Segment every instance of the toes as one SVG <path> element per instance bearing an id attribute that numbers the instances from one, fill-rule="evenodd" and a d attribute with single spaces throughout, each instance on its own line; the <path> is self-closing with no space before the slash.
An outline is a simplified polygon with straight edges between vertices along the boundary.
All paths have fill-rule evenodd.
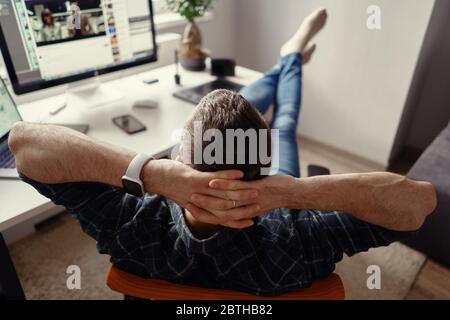
<path id="1" fill-rule="evenodd" d="M 327 15 L 327 11 L 326 8 L 322 7 L 322 8 L 317 9 L 316 13 L 319 15 Z"/>
<path id="2" fill-rule="evenodd" d="M 328 15 L 327 10 L 325 8 L 321 8 L 316 11 L 313 16 L 314 16 L 315 19 L 313 20 L 318 20 L 322 22 L 322 23 L 327 20 Z"/>

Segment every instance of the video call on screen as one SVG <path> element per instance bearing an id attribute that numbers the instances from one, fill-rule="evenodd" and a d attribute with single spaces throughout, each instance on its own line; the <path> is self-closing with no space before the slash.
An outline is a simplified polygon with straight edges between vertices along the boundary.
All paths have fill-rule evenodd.
<path id="1" fill-rule="evenodd" d="M 80 0 L 74 5 L 73 1 L 55 0 L 1 0 L 0 21 L 19 83 L 50 80 L 133 62 L 152 55 L 154 50 L 152 38 L 153 32 L 150 17 L 150 8 L 148 0 Z"/>

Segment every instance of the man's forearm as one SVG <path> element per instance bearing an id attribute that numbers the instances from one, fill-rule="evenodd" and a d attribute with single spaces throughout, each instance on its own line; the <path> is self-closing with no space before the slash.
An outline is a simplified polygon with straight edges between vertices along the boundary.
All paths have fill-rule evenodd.
<path id="1" fill-rule="evenodd" d="M 121 186 L 121 179 L 135 153 L 131 151 L 120 148 L 96 141 L 82 134 L 66 128 L 55 126 L 24 123 L 18 123 L 13 128 L 10 134 L 9 141 L 10 147 L 15 157 L 18 170 L 30 178 L 39 182 L 53 184 L 69 182 L 97 182 L 117 186 Z"/>
<path id="2" fill-rule="evenodd" d="M 18 170 L 30 179 L 46 184 L 55 184 L 71 182 L 96 182 L 118 187 L 122 186 L 121 178 L 126 172 L 130 163 L 136 154 L 135 152 L 92 139 L 75 131 L 63 127 L 22 123 L 18 123 L 13 128 L 9 137 L 10 148 L 15 157 Z M 230 204 L 230 199 L 228 193 L 214 190 L 209 187 L 209 182 L 214 179 L 239 179 L 243 173 L 235 170 L 210 173 L 199 172 L 177 161 L 162 159 L 149 161 L 143 168 L 140 176 L 146 192 L 163 196 L 182 206 L 188 204 L 193 193 L 202 194 L 215 198 L 216 203 L 210 209 L 217 209 Z M 251 190 L 242 190 L 233 194 L 236 199 L 249 200 L 256 197 Z M 242 224 L 233 222 L 233 226 Z"/>
<path id="3" fill-rule="evenodd" d="M 405 177 L 389 173 L 368 173 L 366 174 L 352 174 L 316 177 L 301 179 L 295 179 L 292 194 L 288 195 L 291 200 L 290 207 L 295 208 L 316 209 L 326 211 L 340 211 L 350 213 L 361 220 L 391 229 L 401 231 L 410 231 L 418 229 L 423 223 L 426 216 L 432 212 L 436 205 L 436 197 L 434 189 L 430 183 L 413 181 Z"/>

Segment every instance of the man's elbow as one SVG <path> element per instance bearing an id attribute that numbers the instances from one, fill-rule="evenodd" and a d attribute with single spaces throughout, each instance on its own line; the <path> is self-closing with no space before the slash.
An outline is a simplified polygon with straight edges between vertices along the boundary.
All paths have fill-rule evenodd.
<path id="1" fill-rule="evenodd" d="M 8 146 L 15 158 L 16 166 L 19 171 L 23 169 L 22 167 L 24 163 L 26 163 L 25 159 L 26 155 L 26 150 L 29 144 L 28 142 L 29 130 L 28 131 L 30 124 L 23 122 L 17 122 L 12 128 L 8 137 Z"/>
<path id="2" fill-rule="evenodd" d="M 17 156 L 23 145 L 24 136 L 24 132 L 26 125 L 26 123 L 22 122 L 16 122 L 18 123 L 14 124 L 12 128 L 8 137 L 8 142 L 9 148 L 14 155 Z"/>
<path id="3" fill-rule="evenodd" d="M 418 197 L 419 201 L 416 210 L 415 218 L 412 225 L 412 231 L 417 231 L 422 227 L 426 220 L 428 216 L 434 212 L 437 206 L 437 196 L 436 191 L 432 183 L 426 182 L 419 182 L 420 186 L 419 193 L 421 196 Z"/>

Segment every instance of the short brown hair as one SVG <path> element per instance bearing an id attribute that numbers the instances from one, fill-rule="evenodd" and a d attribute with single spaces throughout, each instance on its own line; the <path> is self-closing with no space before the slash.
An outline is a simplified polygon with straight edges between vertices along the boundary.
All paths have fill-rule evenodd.
<path id="1" fill-rule="evenodd" d="M 238 152 L 242 152 L 234 141 L 234 163 L 230 164 L 226 164 L 227 154 L 227 139 L 223 139 L 223 162 L 210 164 L 205 163 L 203 157 L 201 163 L 194 163 L 194 124 L 200 122 L 202 125 L 202 131 L 205 132 L 209 129 L 217 129 L 225 138 L 227 129 L 231 129 L 236 130 L 241 129 L 245 132 L 250 129 L 256 130 L 258 142 L 256 148 L 259 154 L 262 143 L 266 148 L 265 156 L 269 157 L 271 152 L 271 145 L 270 128 L 259 112 L 243 97 L 238 93 L 223 89 L 214 91 L 203 98 L 192 115 L 185 127 L 185 133 L 189 134 L 190 142 L 190 154 L 183 157 L 190 156 L 190 163 L 193 168 L 200 171 L 209 172 L 232 169 L 241 170 L 244 174 L 243 180 L 254 180 L 262 178 L 261 168 L 270 168 L 270 163 L 261 163 L 259 155 L 257 155 L 257 161 L 250 161 L 250 149 L 256 150 L 254 145 L 251 149 L 249 139 L 245 138 L 245 163 L 237 163 Z M 259 135 L 260 129 L 265 129 L 267 133 L 264 137 L 268 137 L 265 142 L 260 142 L 261 136 Z M 212 142 L 202 140 L 202 155 L 206 146 Z"/>
<path id="2" fill-rule="evenodd" d="M 51 26 L 55 25 L 54 24 L 54 18 L 53 14 L 51 10 L 47 8 L 45 8 L 41 13 L 42 24 L 47 25 L 47 23 L 45 19 L 46 17 L 50 17 L 51 20 L 50 25 Z"/>

